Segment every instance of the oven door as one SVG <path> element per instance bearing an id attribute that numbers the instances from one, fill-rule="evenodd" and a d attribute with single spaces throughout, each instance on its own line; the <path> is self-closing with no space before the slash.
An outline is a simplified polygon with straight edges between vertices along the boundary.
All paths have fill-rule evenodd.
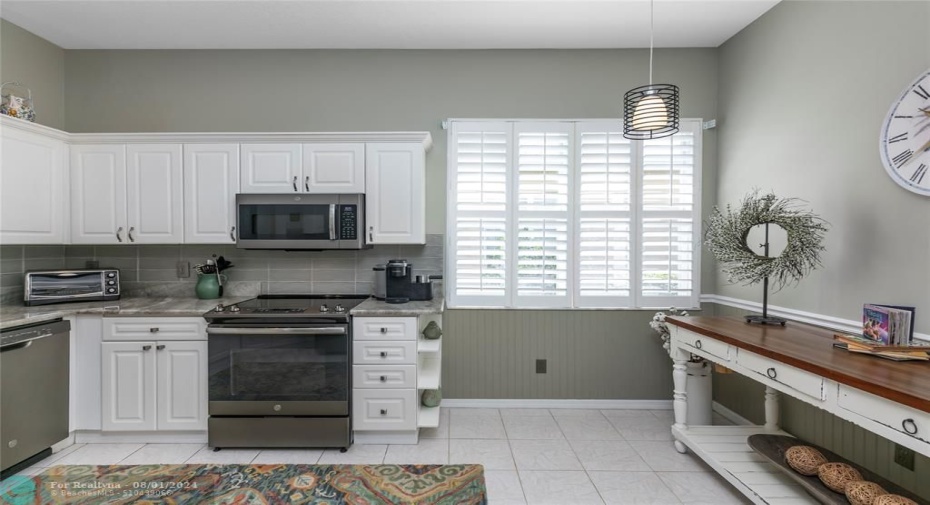
<path id="1" fill-rule="evenodd" d="M 292 325 L 280 327 L 214 324 L 208 326 L 209 393 L 209 415 L 214 416 L 348 416 L 350 382 L 349 339 L 348 324 Z"/>

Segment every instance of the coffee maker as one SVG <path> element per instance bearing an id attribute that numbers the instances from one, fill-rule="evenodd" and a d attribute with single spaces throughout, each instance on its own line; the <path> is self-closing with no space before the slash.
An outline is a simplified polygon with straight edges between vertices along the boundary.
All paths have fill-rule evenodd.
<path id="1" fill-rule="evenodd" d="M 392 259 L 386 265 L 386 278 L 385 301 L 388 303 L 405 303 L 409 301 L 423 301 L 432 299 L 432 282 L 428 280 L 424 282 L 414 282 L 412 278 L 412 264 L 408 263 L 406 259 Z"/>

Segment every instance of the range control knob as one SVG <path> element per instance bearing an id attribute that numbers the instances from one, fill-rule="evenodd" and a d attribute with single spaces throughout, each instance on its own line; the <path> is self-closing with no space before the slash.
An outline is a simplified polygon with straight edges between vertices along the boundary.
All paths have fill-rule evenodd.
<path id="1" fill-rule="evenodd" d="M 344 313 L 347 311 L 346 310 L 341 304 L 337 304 L 334 308 L 334 312 L 339 313 Z"/>
<path id="2" fill-rule="evenodd" d="M 226 310 L 230 312 L 240 312 L 240 309 L 237 304 L 234 304 L 227 307 Z"/>
<path id="3" fill-rule="evenodd" d="M 221 303 L 217 305 L 214 310 L 217 312 L 223 312 L 225 308 L 223 304 Z"/>
<path id="4" fill-rule="evenodd" d="M 320 308 L 319 309 L 321 313 L 327 313 L 330 311 L 329 307 L 325 304 L 321 304 Z"/>

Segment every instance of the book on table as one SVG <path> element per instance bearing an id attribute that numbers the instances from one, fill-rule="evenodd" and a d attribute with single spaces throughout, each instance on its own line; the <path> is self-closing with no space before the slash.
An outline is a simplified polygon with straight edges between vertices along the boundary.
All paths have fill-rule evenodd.
<path id="1" fill-rule="evenodd" d="M 909 346 L 913 338 L 914 316 L 915 307 L 911 307 L 873 304 L 867 304 L 863 305 L 862 319 L 863 325 L 862 338 L 876 345 L 895 346 Z"/>

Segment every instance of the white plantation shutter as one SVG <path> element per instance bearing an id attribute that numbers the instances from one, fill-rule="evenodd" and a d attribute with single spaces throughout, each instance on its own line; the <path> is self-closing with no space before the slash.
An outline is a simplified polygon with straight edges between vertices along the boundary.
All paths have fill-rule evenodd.
<path id="1" fill-rule="evenodd" d="M 697 307 L 699 298 L 701 121 L 682 119 L 680 132 L 672 137 L 646 141 L 625 140 L 619 120 L 591 121 L 453 121 L 449 132 L 447 288 L 450 307 L 565 308 L 577 307 L 630 308 Z"/>
<path id="2" fill-rule="evenodd" d="M 509 169 L 512 155 L 511 126 L 506 123 L 454 123 L 449 145 L 450 189 L 448 196 L 452 208 L 450 212 L 450 249 L 446 253 L 450 260 L 449 285 L 451 298 L 462 305 L 483 306 L 504 306 L 508 301 L 507 277 L 509 214 Z"/>
<path id="3" fill-rule="evenodd" d="M 576 241 L 576 294 L 575 305 L 579 307 L 615 307 L 632 305 L 632 236 L 631 232 L 633 199 L 632 175 L 633 171 L 633 143 L 622 136 L 622 124 L 618 121 L 600 123 L 590 122 L 576 124 L 575 140 L 577 172 L 576 176 L 578 191 L 576 211 L 578 222 L 578 231 Z"/>
<path id="4" fill-rule="evenodd" d="M 514 141 L 516 145 L 515 170 L 516 178 L 515 193 L 518 207 L 515 212 L 516 228 L 514 236 L 516 253 L 514 305 L 524 307 L 571 307 L 569 282 L 570 222 L 570 186 L 572 125 L 564 122 L 533 123 L 527 122 L 514 125 Z"/>
<path id="5" fill-rule="evenodd" d="M 699 121 L 682 121 L 681 130 L 676 135 L 660 139 L 642 141 L 642 196 L 639 247 L 641 258 L 640 299 L 638 305 L 645 307 L 697 307 L 697 277 L 700 237 L 696 232 L 700 217 L 698 197 L 700 189 L 696 169 L 700 154 L 699 134 L 701 126 Z"/>

